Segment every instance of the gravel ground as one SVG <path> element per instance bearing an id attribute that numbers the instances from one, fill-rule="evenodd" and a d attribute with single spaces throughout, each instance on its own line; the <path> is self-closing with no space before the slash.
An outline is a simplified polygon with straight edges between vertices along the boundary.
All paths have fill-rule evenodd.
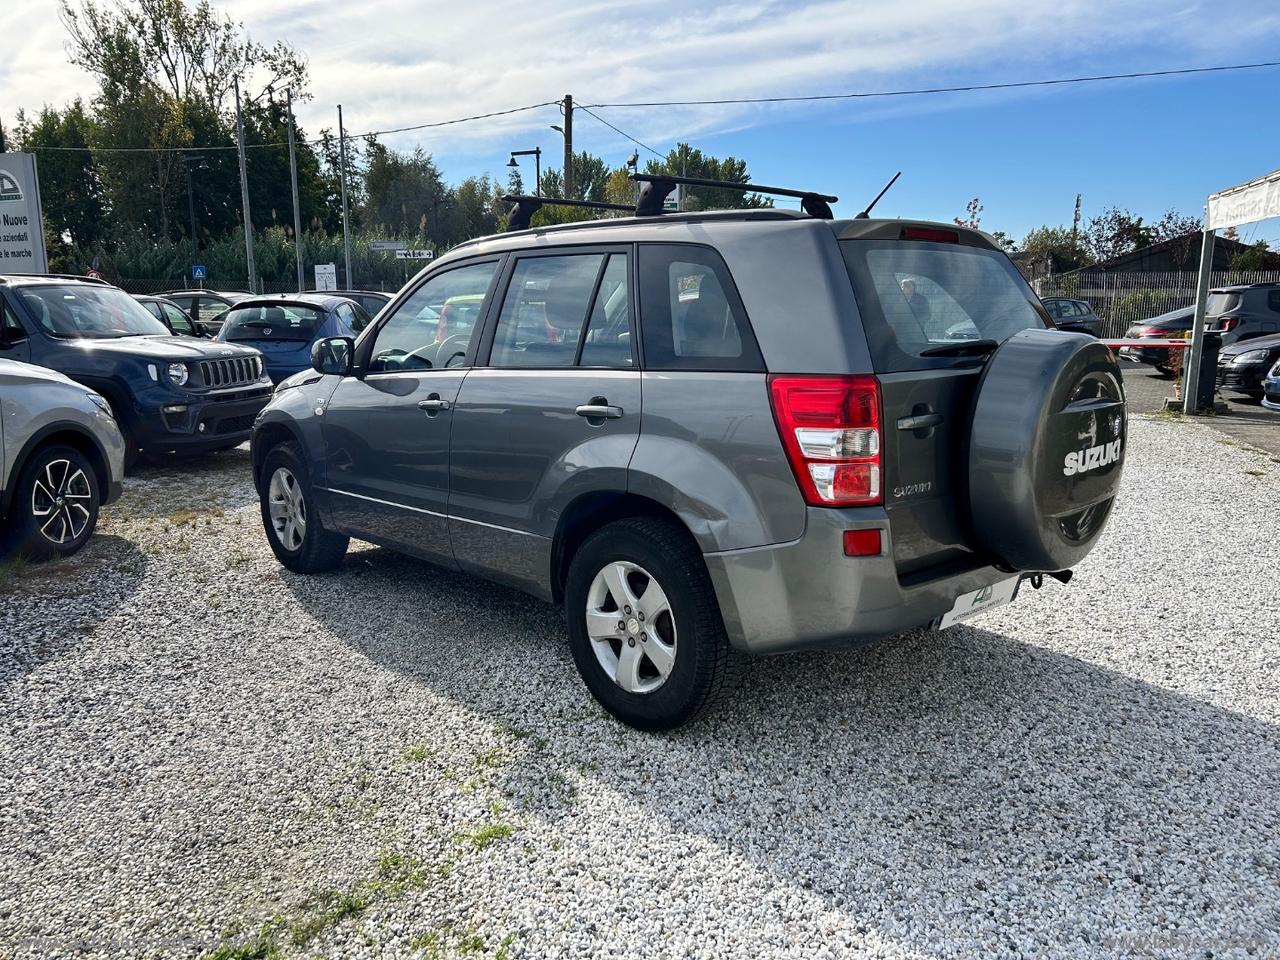
<path id="1" fill-rule="evenodd" d="M 640 735 L 609 720 L 587 697 L 566 650 L 559 613 L 523 596 L 372 548 L 354 549 L 338 574 L 302 579 L 279 569 L 262 537 L 243 450 L 180 472 L 151 471 L 131 480 L 88 550 L 72 561 L 7 574 L 0 602 L 0 956 L 739 957 L 1273 957 L 1280 954 L 1280 603 L 1273 568 L 1280 461 L 1229 443 L 1206 427 L 1151 420 L 1133 423 L 1125 496 L 1104 540 L 1068 588 L 1052 583 L 962 628 L 902 636 L 865 653 L 756 660 L 730 708 L 673 736 Z"/>

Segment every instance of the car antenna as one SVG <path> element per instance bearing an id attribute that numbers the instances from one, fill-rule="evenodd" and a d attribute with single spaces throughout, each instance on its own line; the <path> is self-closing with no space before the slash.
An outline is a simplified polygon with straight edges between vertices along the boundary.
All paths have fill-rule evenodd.
<path id="1" fill-rule="evenodd" d="M 872 209 L 892 186 L 901 175 L 901 171 L 898 171 L 866 208 L 855 217 L 855 219 L 868 219 Z"/>

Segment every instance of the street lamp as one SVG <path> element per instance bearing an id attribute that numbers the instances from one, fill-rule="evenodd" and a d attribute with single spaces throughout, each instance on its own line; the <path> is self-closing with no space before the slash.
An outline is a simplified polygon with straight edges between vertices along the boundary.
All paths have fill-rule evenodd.
<path id="1" fill-rule="evenodd" d="M 540 196 L 540 162 L 541 152 L 540 147 L 529 150 L 512 151 L 507 166 L 514 169 L 519 167 L 519 163 L 516 158 L 519 156 L 533 156 L 535 159 L 535 196 Z"/>

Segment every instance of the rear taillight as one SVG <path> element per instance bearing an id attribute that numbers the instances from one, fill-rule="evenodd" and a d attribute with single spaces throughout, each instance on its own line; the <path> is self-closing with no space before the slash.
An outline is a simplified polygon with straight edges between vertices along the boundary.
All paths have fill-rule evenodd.
<path id="1" fill-rule="evenodd" d="M 773 375 L 768 379 L 773 412 L 788 459 L 807 504 L 815 506 L 861 506 L 882 504 L 881 475 L 881 402 L 879 384 L 874 376 L 809 376 Z"/>
<path id="2" fill-rule="evenodd" d="M 1240 324 L 1240 317 L 1229 317 L 1227 318 L 1222 318 L 1217 329 L 1224 332 L 1228 332 L 1235 329 Z"/>

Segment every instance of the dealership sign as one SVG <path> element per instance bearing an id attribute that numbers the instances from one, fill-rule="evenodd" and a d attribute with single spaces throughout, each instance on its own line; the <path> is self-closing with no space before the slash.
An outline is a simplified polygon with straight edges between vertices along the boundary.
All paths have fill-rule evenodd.
<path id="1" fill-rule="evenodd" d="M 47 273 L 47 264 L 35 156 L 21 153 L 0 153 L 0 273 Z"/>

